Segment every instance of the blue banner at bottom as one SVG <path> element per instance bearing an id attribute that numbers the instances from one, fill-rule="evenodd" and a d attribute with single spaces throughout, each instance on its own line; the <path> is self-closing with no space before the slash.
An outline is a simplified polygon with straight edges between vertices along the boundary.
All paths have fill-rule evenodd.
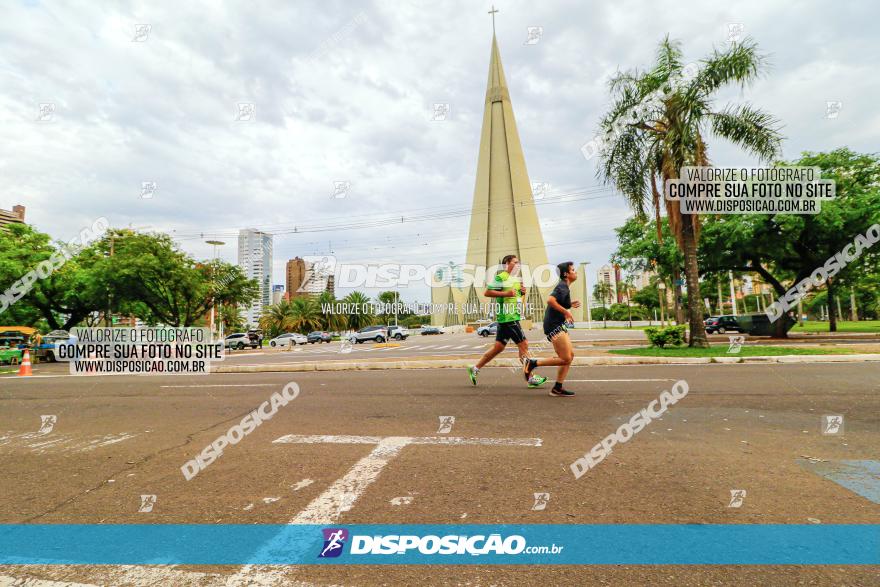
<path id="1" fill-rule="evenodd" d="M 880 525 L 400 525 L 50 525 L 0 525 L 0 564 L 148 565 L 337 564 L 383 564 L 496 565 L 500 564 L 557 565 L 720 565 L 880 565 Z"/>

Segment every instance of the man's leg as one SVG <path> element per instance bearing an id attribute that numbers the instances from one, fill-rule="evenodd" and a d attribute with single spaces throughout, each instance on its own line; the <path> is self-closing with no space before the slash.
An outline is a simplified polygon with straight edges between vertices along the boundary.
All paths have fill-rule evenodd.
<path id="1" fill-rule="evenodd" d="M 506 344 L 497 340 L 496 340 L 494 344 L 480 359 L 477 363 L 476 366 L 477 369 L 481 369 L 496 356 L 502 352 L 505 348 Z"/>
<path id="2" fill-rule="evenodd" d="M 496 356 L 502 352 L 506 346 L 506 339 L 503 338 L 503 334 L 499 331 L 494 344 L 479 360 L 476 365 L 467 369 L 469 377 L 473 385 L 477 385 L 477 377 L 479 370 L 483 367 Z"/>
<path id="3" fill-rule="evenodd" d="M 530 357 L 528 347 L 528 340 L 524 339 L 517 343 L 519 355 L 519 359 L 521 363 L 525 362 Z"/>

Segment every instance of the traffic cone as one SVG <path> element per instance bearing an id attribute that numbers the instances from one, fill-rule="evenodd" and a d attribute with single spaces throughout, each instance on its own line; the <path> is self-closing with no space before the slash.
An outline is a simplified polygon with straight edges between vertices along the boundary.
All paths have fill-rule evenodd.
<path id="1" fill-rule="evenodd" d="M 24 349 L 24 353 L 20 368 L 18 372 L 18 376 L 33 376 L 30 359 L 29 349 Z"/>

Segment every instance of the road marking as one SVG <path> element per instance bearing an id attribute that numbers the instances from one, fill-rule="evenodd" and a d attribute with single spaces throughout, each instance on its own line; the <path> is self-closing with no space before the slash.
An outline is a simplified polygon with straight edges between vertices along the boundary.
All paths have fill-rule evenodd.
<path id="1" fill-rule="evenodd" d="M 162 385 L 161 388 L 212 388 L 235 387 L 258 387 L 277 386 L 277 384 L 263 383 L 259 383 L 257 384 L 209 384 L 187 385 Z"/>
<path id="2" fill-rule="evenodd" d="M 880 461 L 872 460 L 843 460 L 839 461 L 821 462 L 800 461 L 801 466 L 875 503 L 880 505 Z"/>
<path id="3" fill-rule="evenodd" d="M 347 444 L 374 444 L 375 448 L 366 456 L 360 459 L 348 472 L 312 501 L 303 510 L 290 520 L 287 524 L 332 524 L 345 512 L 349 511 L 355 503 L 372 483 L 376 481 L 383 469 L 408 445 L 472 445 L 495 446 L 542 446 L 541 438 L 473 438 L 451 437 L 387 437 L 344 435 L 284 435 L 272 443 L 293 443 L 316 444 L 326 443 Z M 227 586 L 254 585 L 254 577 L 259 577 L 263 585 L 278 584 L 286 579 L 278 570 L 260 572 L 258 565 L 245 565 L 233 576 L 228 579 Z M 283 542 L 283 536 L 264 546 L 256 556 L 260 557 L 265 554 L 280 549 L 289 553 L 303 546 Z"/>
<path id="4" fill-rule="evenodd" d="M 452 437 L 390 437 L 339 435 L 286 435 L 274 440 L 273 444 L 295 443 L 312 444 L 330 443 L 341 444 L 375 444 L 376 448 L 354 465 L 349 471 L 309 504 L 288 523 L 293 524 L 329 524 L 335 522 L 341 514 L 349 510 L 364 492 L 378 477 L 384 467 L 407 445 L 438 445 L 531 446 L 539 447 L 543 444 L 540 438 L 474 438 Z"/>
<path id="5" fill-rule="evenodd" d="M 566 381 L 571 382 L 654 382 L 671 381 L 675 381 L 675 379 L 566 379 Z"/>

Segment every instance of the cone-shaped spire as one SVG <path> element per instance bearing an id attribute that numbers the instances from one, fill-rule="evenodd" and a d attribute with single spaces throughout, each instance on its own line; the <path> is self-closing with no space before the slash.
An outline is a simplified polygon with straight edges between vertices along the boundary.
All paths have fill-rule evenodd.
<path id="1" fill-rule="evenodd" d="M 493 33 L 488 77 L 466 261 L 471 266 L 491 268 L 499 264 L 506 254 L 516 254 L 529 274 L 547 263 L 546 251 L 533 199 L 531 186 L 518 133 L 496 38 Z M 483 303 L 489 301 L 481 296 L 486 284 L 481 283 L 476 287 L 432 287 L 432 301 L 437 304 L 452 303 L 468 308 L 478 294 Z M 522 317 L 540 321 L 544 311 L 544 304 L 551 287 L 532 288 L 530 276 L 524 275 L 524 281 L 529 290 L 527 301 L 531 308 Z M 470 322 L 469 312 L 458 309 L 454 320 L 448 315 L 434 314 L 434 323 L 440 325 L 461 324 L 458 320 Z"/>
<path id="2" fill-rule="evenodd" d="M 546 250 L 533 200 L 531 186 L 518 133 L 497 41 L 493 34 L 473 205 L 467 257 L 467 262 L 477 265 L 494 266 L 506 254 L 517 254 L 521 261 L 532 268 L 547 263 Z"/>

